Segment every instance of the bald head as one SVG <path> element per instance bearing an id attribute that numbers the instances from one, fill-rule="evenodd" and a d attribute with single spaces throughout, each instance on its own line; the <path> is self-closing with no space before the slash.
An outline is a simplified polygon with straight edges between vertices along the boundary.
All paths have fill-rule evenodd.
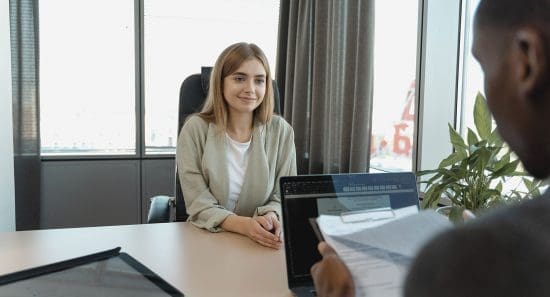
<path id="1" fill-rule="evenodd" d="M 534 25 L 548 32 L 548 25 L 550 22 L 550 0 L 481 0 L 476 12 L 476 21 L 479 26 L 485 26 L 505 28 L 515 28 L 526 25 Z"/>
<path id="2" fill-rule="evenodd" d="M 488 105 L 495 119 L 500 134 L 520 158 L 527 170 L 537 178 L 544 178 L 550 175 L 550 128 L 550 92 L 550 0 L 481 0 L 476 13 L 474 25 L 474 39 L 472 52 L 480 63 L 485 77 L 485 93 Z"/>

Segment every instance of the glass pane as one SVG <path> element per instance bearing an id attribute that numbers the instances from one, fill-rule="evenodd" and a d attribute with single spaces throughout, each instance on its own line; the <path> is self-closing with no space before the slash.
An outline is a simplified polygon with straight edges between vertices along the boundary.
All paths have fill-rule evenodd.
<path id="1" fill-rule="evenodd" d="M 480 0 L 468 0 L 466 3 L 466 12 L 464 17 L 465 25 L 465 32 L 462 37 L 463 39 L 462 43 L 464 48 L 464 53 L 462 61 L 463 80 L 462 97 L 462 103 L 461 132 L 465 137 L 467 133 L 467 127 L 471 127 L 475 129 L 473 114 L 475 99 L 478 92 L 484 93 L 484 86 L 483 73 L 479 64 L 473 56 L 471 52 L 473 33 L 473 17 Z"/>
<path id="2" fill-rule="evenodd" d="M 201 66 L 213 66 L 215 60 L 222 50 L 231 44 L 242 41 L 255 43 L 265 51 L 273 72 L 275 65 L 279 10 L 279 0 L 237 0 L 233 1 L 221 0 L 144 0 L 145 106 L 145 145 L 147 154 L 174 153 L 177 135 L 179 88 L 184 79 L 191 74 L 200 73 Z"/>
<path id="3" fill-rule="evenodd" d="M 39 2 L 40 54 L 40 102 L 41 150 L 43 155 L 60 155 L 135 154 L 135 131 L 134 6 L 134 0 L 117 1 L 103 0 L 88 1 L 78 0 L 44 0 Z"/>
<path id="4" fill-rule="evenodd" d="M 418 1 L 404 0 L 389 1 L 383 0 L 376 0 L 374 59 L 374 84 L 370 171 L 410 171 L 412 167 L 412 155 L 414 128 L 415 84 L 416 71 L 418 16 Z"/>

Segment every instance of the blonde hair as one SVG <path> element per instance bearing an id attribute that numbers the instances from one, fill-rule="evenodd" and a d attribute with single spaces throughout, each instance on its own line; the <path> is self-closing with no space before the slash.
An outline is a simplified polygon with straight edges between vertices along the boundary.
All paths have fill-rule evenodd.
<path id="1" fill-rule="evenodd" d="M 228 107 L 223 94 L 223 84 L 224 78 L 232 74 L 246 61 L 252 59 L 257 59 L 264 67 L 266 74 L 266 91 L 263 100 L 253 113 L 254 120 L 264 124 L 271 120 L 273 114 L 274 104 L 274 98 L 271 74 L 268 62 L 266 57 L 262 50 L 255 44 L 242 42 L 231 45 L 222 52 L 218 58 L 211 72 L 208 93 L 205 103 L 199 115 L 208 122 L 212 122 L 222 131 L 226 131 L 228 119 Z"/>

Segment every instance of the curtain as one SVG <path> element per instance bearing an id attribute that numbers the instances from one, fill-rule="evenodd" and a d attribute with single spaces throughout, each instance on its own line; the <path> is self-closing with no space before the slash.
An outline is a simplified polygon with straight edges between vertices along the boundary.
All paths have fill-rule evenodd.
<path id="1" fill-rule="evenodd" d="M 279 43 L 277 69 L 277 79 L 282 90 L 284 106 L 284 116 L 294 127 L 298 170 L 299 174 L 364 172 L 368 170 L 371 127 L 373 78 L 374 0 L 295 0 L 282 1 L 279 34 Z"/>
<path id="2" fill-rule="evenodd" d="M 38 64 L 38 1 L 28 0 L 10 0 L 10 31 L 12 71 L 14 150 L 15 197 L 16 215 L 16 230 L 38 229 L 40 224 L 40 182 L 41 172 L 39 126 L 39 98 L 38 93 L 39 87 Z"/>

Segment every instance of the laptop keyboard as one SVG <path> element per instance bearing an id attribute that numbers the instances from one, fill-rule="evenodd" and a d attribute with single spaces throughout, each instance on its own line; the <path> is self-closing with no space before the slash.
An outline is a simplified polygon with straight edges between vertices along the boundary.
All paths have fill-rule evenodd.
<path id="1" fill-rule="evenodd" d="M 289 195 L 296 194 L 306 194 L 327 193 L 334 192 L 334 186 L 332 181 L 298 181 L 294 182 L 286 183 L 283 190 L 285 194 Z"/>

